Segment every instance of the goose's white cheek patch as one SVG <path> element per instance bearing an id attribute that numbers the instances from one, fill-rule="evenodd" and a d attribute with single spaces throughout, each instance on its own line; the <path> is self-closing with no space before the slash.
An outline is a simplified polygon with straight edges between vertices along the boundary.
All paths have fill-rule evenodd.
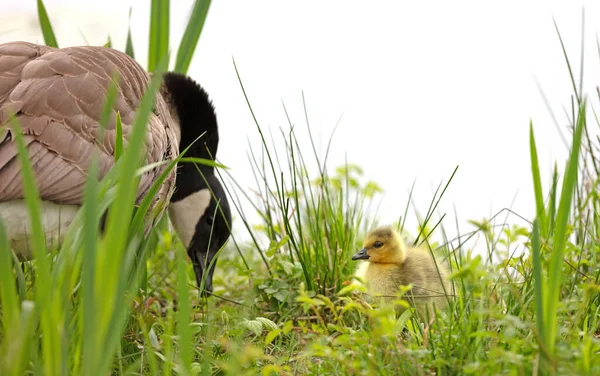
<path id="1" fill-rule="evenodd" d="M 191 241 L 194 234 L 197 223 L 210 204 L 211 196 L 209 189 L 204 189 L 190 195 L 179 201 L 170 203 L 168 208 L 169 214 L 172 224 L 185 247 L 189 247 Z"/>

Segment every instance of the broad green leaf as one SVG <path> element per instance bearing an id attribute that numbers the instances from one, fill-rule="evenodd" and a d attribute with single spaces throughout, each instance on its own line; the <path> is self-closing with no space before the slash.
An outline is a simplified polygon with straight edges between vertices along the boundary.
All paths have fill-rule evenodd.
<path id="1" fill-rule="evenodd" d="M 275 329 L 273 330 L 272 330 L 266 335 L 264 343 L 266 347 L 268 345 L 282 332 L 282 329 Z"/>

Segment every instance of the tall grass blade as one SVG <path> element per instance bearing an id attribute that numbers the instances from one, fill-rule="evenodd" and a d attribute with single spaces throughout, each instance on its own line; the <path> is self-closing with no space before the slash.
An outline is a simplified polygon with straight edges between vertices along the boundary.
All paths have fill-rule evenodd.
<path id="1" fill-rule="evenodd" d="M 546 328 L 544 324 L 544 295 L 542 273 L 541 247 L 539 223 L 537 219 L 533 222 L 532 245 L 534 288 L 534 298 L 536 322 L 540 337 L 544 345 L 548 346 L 548 338 L 546 334 Z"/>
<path id="2" fill-rule="evenodd" d="M 42 0 L 37 0 L 38 17 L 44 39 L 46 45 L 52 47 L 59 47 L 50 21 L 47 13 L 46 9 Z"/>
<path id="3" fill-rule="evenodd" d="M 556 31 L 560 42 L 563 54 L 565 57 L 570 77 L 573 88 L 578 104 L 581 104 L 582 99 L 581 96 L 580 92 L 577 88 L 577 84 L 575 78 L 566 50 L 563 40 L 555 20 L 553 20 L 555 28 Z"/>
<path id="4" fill-rule="evenodd" d="M 31 340 L 30 335 L 31 334 L 20 330 L 24 328 L 24 323 L 21 319 L 20 301 L 13 277 L 13 264 L 10 246 L 6 232 L 3 224 L 0 220 L 0 307 L 2 308 L 0 317 L 2 321 L 2 341 L 0 345 L 0 374 L 5 375 L 23 375 L 27 360 L 28 350 L 28 344 Z"/>
<path id="5" fill-rule="evenodd" d="M 19 304 L 20 304 L 13 276 L 12 267 L 13 263 L 11 255 L 11 250 L 5 228 L 1 220 L 0 221 L 0 305 L 2 309 L 1 313 L 3 330 L 4 334 L 9 333 L 11 328 L 18 323 L 19 311 Z"/>
<path id="6" fill-rule="evenodd" d="M 546 235 L 549 237 L 553 236 L 555 226 L 556 210 L 556 203 L 558 180 L 558 174 L 556 162 L 553 170 L 552 183 L 550 193 L 549 205 L 548 212 L 548 219 L 549 233 Z"/>
<path id="7" fill-rule="evenodd" d="M 542 237 L 546 239 L 547 231 L 547 226 L 548 226 L 546 217 L 542 187 L 537 150 L 532 122 L 530 120 L 530 151 L 531 165 L 534 189 L 534 193 L 536 205 L 536 215 L 541 226 Z"/>
<path id="8" fill-rule="evenodd" d="M 139 177 L 135 178 L 135 171 L 140 157 L 148 120 L 151 112 L 154 98 L 162 81 L 162 66 L 160 70 L 156 71 L 145 93 L 138 111 L 131 135 L 128 140 L 128 145 L 127 150 L 123 155 L 123 167 L 120 173 L 119 182 L 130 182 L 127 184 L 120 184 L 115 201 L 115 205 L 110 210 L 107 222 L 107 233 L 113 236 L 107 238 L 113 249 L 122 249 L 125 244 L 127 232 L 127 225 L 130 220 L 134 202 L 139 181 Z"/>
<path id="9" fill-rule="evenodd" d="M 123 141 L 122 120 L 119 112 L 116 115 L 116 130 L 115 143 L 114 158 L 115 162 L 119 160 L 119 159 L 123 153 Z"/>
<path id="10" fill-rule="evenodd" d="M 169 47 L 169 18 L 170 0 L 152 0 L 151 7 L 150 32 L 149 42 L 148 71 L 153 72 L 162 60 L 168 53 Z"/>
<path id="11" fill-rule="evenodd" d="M 563 257 L 567 241 L 568 235 L 567 231 L 573 196 L 577 182 L 579 155 L 583 130 L 585 126 L 585 119 L 586 113 L 585 102 L 582 102 L 579 110 L 576 127 L 573 136 L 573 141 L 570 155 L 568 161 L 562 187 L 559 205 L 556 220 L 556 225 L 554 233 L 554 239 L 548 275 L 548 289 L 546 305 L 546 315 L 545 324 L 548 330 L 548 350 L 550 354 L 554 354 L 555 340 L 557 329 L 557 312 L 560 292 L 560 288 L 562 283 L 562 271 Z"/>
<path id="12" fill-rule="evenodd" d="M 51 375 L 60 373 L 62 356 L 61 352 L 62 348 L 60 331 L 57 323 L 60 309 L 54 305 L 59 311 L 55 311 L 50 308 L 52 295 L 50 269 L 45 240 L 45 235 L 41 223 L 41 213 L 40 196 L 36 185 L 32 167 L 29 158 L 28 152 L 25 146 L 20 125 L 17 119 L 13 118 L 12 127 L 18 152 L 18 157 L 21 167 L 21 173 L 23 181 L 23 191 L 30 219 L 31 232 L 30 236 L 31 244 L 36 261 L 36 266 L 38 274 L 38 282 L 36 286 L 36 310 L 40 313 L 41 328 L 44 333 L 42 340 L 42 350 L 45 355 L 43 359 L 44 372 Z"/>
<path id="13" fill-rule="evenodd" d="M 82 231 L 83 235 L 82 254 L 83 262 L 82 286 L 83 292 L 83 304 L 82 319 L 83 323 L 82 338 L 82 349 L 83 361 L 82 368 L 83 374 L 90 374 L 97 371 L 99 355 L 103 353 L 100 340 L 102 331 L 97 329 L 102 328 L 102 319 L 97 313 L 97 302 L 102 300 L 96 291 L 97 263 L 99 244 L 98 239 L 99 213 L 105 213 L 99 202 L 99 195 L 100 191 L 98 181 L 99 165 L 99 156 L 97 148 L 94 153 L 89 167 L 84 191 L 83 220 Z M 100 140 L 104 139 L 104 134 L 112 113 L 118 90 L 119 75 L 115 73 L 108 88 L 100 119 Z M 116 118 L 115 163 L 122 150 L 122 131 L 118 112 Z M 101 276 L 107 274 L 100 272 Z"/>
<path id="14" fill-rule="evenodd" d="M 117 347 L 119 335 L 122 331 L 125 318 L 125 311 L 129 308 L 129 304 L 124 303 L 132 298 L 131 294 L 137 293 L 137 289 L 131 283 L 131 274 L 135 267 L 136 248 L 140 245 L 138 236 L 129 236 L 129 226 L 133 212 L 140 178 L 135 172 L 141 159 L 147 125 L 155 97 L 162 81 L 162 74 L 168 61 L 167 55 L 156 70 L 145 92 L 137 112 L 133 127 L 128 139 L 128 144 L 118 162 L 120 170 L 115 181 L 119 183 L 116 190 L 115 200 L 109 210 L 106 223 L 106 234 L 102 242 L 102 247 L 99 253 L 97 270 L 110 271 L 118 271 L 115 276 L 108 273 L 97 274 L 95 292 L 96 296 L 103 296 L 103 305 L 97 309 L 100 321 L 98 325 L 100 346 L 104 349 L 103 356 L 98 361 L 97 374 L 106 374 L 110 366 L 110 361 Z"/>
<path id="15" fill-rule="evenodd" d="M 96 300 L 100 301 L 95 294 L 94 287 L 94 282 L 96 278 L 96 251 L 98 247 L 98 224 L 97 219 L 98 206 L 97 197 L 98 155 L 96 151 L 93 157 L 92 162 L 89 168 L 84 195 L 84 202 L 86 203 L 83 208 L 84 212 L 83 231 L 83 263 L 82 284 L 83 294 L 82 298 L 83 302 L 83 315 L 82 348 L 83 361 L 82 368 L 83 374 L 93 374 L 96 370 L 97 365 L 95 364 L 96 356 L 101 350 L 99 347 L 96 313 Z"/>
<path id="16" fill-rule="evenodd" d="M 132 9 L 130 6 L 129 10 L 128 23 L 128 30 L 125 49 L 125 53 L 132 58 L 135 59 L 135 57 L 132 39 L 131 30 L 131 19 Z"/>
<path id="17" fill-rule="evenodd" d="M 175 67 L 175 72 L 185 74 L 188 70 L 204 25 L 211 1 L 209 0 L 196 0 L 193 8 L 185 31 L 179 46 L 176 58 Z"/>
<path id="18" fill-rule="evenodd" d="M 185 261 L 186 257 L 181 247 L 176 251 L 180 254 L 177 257 L 177 283 L 178 299 L 177 322 L 178 320 L 177 330 L 179 334 L 180 341 L 180 359 L 183 372 L 187 375 L 191 375 L 192 351 L 193 346 L 192 341 L 192 336 L 190 326 L 190 315 L 189 290 L 186 271 Z"/>

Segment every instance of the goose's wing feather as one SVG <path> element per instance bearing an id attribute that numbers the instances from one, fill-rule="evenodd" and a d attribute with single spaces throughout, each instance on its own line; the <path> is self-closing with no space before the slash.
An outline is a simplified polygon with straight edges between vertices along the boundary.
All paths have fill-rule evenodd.
<path id="1" fill-rule="evenodd" d="M 149 76 L 135 61 L 124 54 L 112 49 L 100 47 L 75 47 L 58 49 L 21 42 L 0 45 L 0 126 L 5 126 L 4 132 L 0 131 L 0 202 L 22 197 L 22 185 L 16 147 L 8 122 L 13 113 L 19 121 L 42 199 L 63 203 L 81 203 L 87 170 L 96 146 L 100 152 L 100 177 L 104 176 L 113 164 L 116 132 L 116 113 L 120 113 L 123 126 L 124 146 L 132 130 L 136 111 L 149 81 Z M 145 139 L 146 164 L 170 160 L 176 155 L 178 147 L 173 122 L 163 98 L 158 94 L 155 103 L 155 110 L 151 115 Z M 101 140 L 99 120 L 110 83 L 115 72 L 119 75 L 119 88 L 108 125 Z M 155 179 L 164 170 L 163 166 L 149 171 L 142 177 L 138 191 L 138 199 L 145 194 Z M 165 185 L 170 188 L 174 179 L 174 172 Z"/>

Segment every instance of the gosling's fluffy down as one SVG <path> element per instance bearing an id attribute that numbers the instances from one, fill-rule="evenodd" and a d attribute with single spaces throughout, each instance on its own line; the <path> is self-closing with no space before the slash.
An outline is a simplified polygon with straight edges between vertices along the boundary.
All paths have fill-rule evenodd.
<path id="1" fill-rule="evenodd" d="M 416 308 L 420 316 L 426 318 L 433 315 L 435 308 L 441 309 L 447 305 L 447 295 L 452 294 L 451 285 L 447 277 L 448 270 L 445 264 L 435 261 L 428 250 L 407 247 L 398 233 L 390 227 L 379 227 L 370 232 L 364 240 L 363 248 L 353 256 L 352 260 L 363 260 L 354 274 L 366 283 L 369 294 L 374 297 L 382 296 L 376 300 L 381 303 L 391 303 L 399 291 L 401 286 L 413 285 L 412 289 L 404 295 L 404 299 Z M 400 307 L 399 311 L 404 311 Z"/>

